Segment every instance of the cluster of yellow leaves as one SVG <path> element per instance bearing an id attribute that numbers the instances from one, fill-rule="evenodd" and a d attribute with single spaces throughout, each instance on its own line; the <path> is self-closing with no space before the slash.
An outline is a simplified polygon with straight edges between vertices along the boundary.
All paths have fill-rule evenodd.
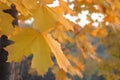
<path id="1" fill-rule="evenodd" d="M 14 1 L 10 1 L 9 4 L 15 3 L 13 4 L 15 4 L 18 11 L 20 11 L 21 14 L 25 16 L 23 17 L 29 16 L 34 17 L 34 21 L 33 25 L 36 25 L 32 27 L 34 27 L 39 30 L 41 31 L 45 31 L 44 30 L 52 27 L 56 27 L 54 26 L 58 23 L 56 22 L 60 22 L 63 26 L 64 25 L 67 30 L 73 30 L 72 26 L 73 24 L 69 22 L 69 21 L 64 18 L 63 17 L 62 15 L 57 13 L 57 11 L 54 11 L 54 10 L 50 8 L 43 4 L 47 3 L 51 3 L 52 1 L 52 0 L 50 1 L 46 0 L 42 0 L 42 1 L 40 0 L 31 0 L 28 4 L 27 1 L 21 0 L 16 0 Z M 46 27 L 42 27 L 44 26 L 46 25 Z M 38 3 L 37 3 L 38 1 L 40 2 Z M 38 15 L 40 16 L 35 16 Z M 36 6 L 33 6 L 34 5 Z"/>
<path id="2" fill-rule="evenodd" d="M 79 34 L 78 36 L 77 34 L 75 41 L 77 45 L 77 46 L 81 51 L 83 55 L 84 58 L 88 59 L 88 57 L 89 57 L 96 60 L 100 61 L 102 60 L 97 57 L 96 48 L 92 46 L 91 42 L 89 40 L 85 35 L 81 34 Z M 80 36 L 82 37 L 79 37 Z"/>
<path id="3" fill-rule="evenodd" d="M 10 38 L 12 40 L 16 43 L 6 48 L 10 52 L 9 56 L 8 61 L 21 61 L 24 56 L 27 56 L 34 53 L 34 57 L 32 61 L 32 67 L 36 69 L 38 73 L 43 75 L 43 74 L 48 71 L 46 70 L 53 65 L 53 63 L 50 56 L 54 55 L 61 70 L 57 72 L 58 80 L 60 80 L 66 76 L 66 72 L 70 73 L 71 74 L 76 74 L 81 77 L 82 77 L 81 71 L 84 70 L 84 66 L 80 63 L 78 59 L 75 58 L 71 55 L 65 55 L 62 50 L 61 47 L 60 43 L 65 42 L 63 41 L 68 40 L 70 42 L 74 41 L 72 40 L 74 39 L 69 38 L 66 32 L 70 30 L 74 32 L 75 34 L 76 36 L 74 40 L 80 50 L 85 58 L 92 58 L 96 60 L 101 61 L 102 60 L 97 57 L 96 48 L 92 46 L 91 42 L 86 35 L 86 33 L 88 33 L 94 37 L 104 37 L 107 35 L 107 31 L 103 28 L 97 27 L 99 28 L 93 29 L 88 27 L 83 30 L 80 30 L 78 25 L 77 27 L 78 28 L 74 31 L 75 24 L 74 24 L 67 20 L 62 16 L 63 13 L 67 13 L 74 14 L 74 11 L 73 11 L 69 8 L 67 3 L 62 0 L 60 0 L 60 6 L 55 8 L 49 8 L 49 7 L 45 5 L 53 2 L 53 0 L 0 0 L 0 35 L 2 34 L 11 35 Z M 15 4 L 17 9 L 22 16 L 27 18 L 29 15 L 29 17 L 33 17 L 34 20 L 32 28 L 28 27 L 22 28 L 18 27 L 13 29 L 13 27 L 11 23 L 13 19 L 10 15 L 3 12 L 4 9 L 9 9 L 11 4 Z M 109 10 L 105 12 L 108 14 L 105 20 L 108 21 L 106 20 L 119 24 L 118 12 L 112 13 L 111 14 Z M 85 3 L 88 5 L 92 5 L 93 3 L 97 3 L 97 7 L 98 6 L 105 1 L 101 0 L 97 2 L 96 0 L 85 0 L 87 1 L 81 0 L 75 0 L 75 4 L 79 4 L 77 6 L 78 8 L 80 3 Z M 118 0 L 117 0 L 113 3 L 117 4 L 117 6 L 114 6 L 113 9 L 119 9 L 119 5 Z M 53 37 L 49 33 L 50 30 L 55 30 Z M 105 11 L 103 5 L 99 8 L 101 11 L 101 7 L 103 12 Z M 71 62 L 75 63 L 76 67 L 72 65 L 69 60 L 71 60 Z M 64 74 L 59 78 L 58 74 Z M 110 4 L 111 2 L 108 0 L 106 1 Z M 21 21 L 21 17 L 17 17 L 20 19 Z M 65 80 L 69 80 L 67 77 Z M 111 18 L 116 17 L 113 19 Z M 76 11 L 77 13 L 77 8 Z"/>
<path id="4" fill-rule="evenodd" d="M 0 4 L 1 6 L 5 4 L 3 3 L 7 3 L 7 5 L 13 4 L 12 3 L 16 5 L 17 10 L 25 17 L 29 15 L 34 18 L 33 27 L 31 28 L 25 27 L 27 28 L 23 28 L 17 27 L 19 28 L 14 28 L 14 32 L 13 30 L 11 33 L 10 39 L 14 41 L 16 43 L 6 48 L 9 53 L 10 53 L 9 56 L 8 61 L 21 61 L 24 56 L 27 56 L 31 54 L 34 54 L 34 57 L 32 61 L 32 68 L 35 68 L 38 72 L 38 73 L 43 75 L 46 71 L 47 73 L 47 69 L 53 65 L 53 63 L 51 59 L 51 51 L 52 51 L 55 57 L 60 68 L 67 72 L 71 74 L 78 74 L 81 78 L 82 76 L 82 75 L 80 71 L 73 67 L 69 61 L 63 53 L 61 49 L 61 45 L 56 40 L 55 41 L 47 31 L 51 28 L 57 27 L 58 26 L 57 24 L 59 23 L 64 26 L 66 30 L 73 30 L 72 25 L 72 23 L 71 23 L 67 20 L 61 15 L 58 14 L 50 8 L 43 4 L 37 4 L 36 0 L 32 0 L 28 3 L 27 4 L 25 0 L 12 0 L 14 1 L 3 0 L 1 4 Z M 11 17 L 10 19 L 11 21 L 10 21 L 6 21 L 10 23 L 2 23 L 5 24 L 1 26 L 2 30 L 3 31 L 4 31 L 3 29 L 5 28 L 5 32 L 8 32 L 10 35 L 10 29 L 12 29 L 11 19 L 12 17 L 8 14 L 3 13 L 2 11 L 4 7 L 2 8 L 1 9 L 1 13 L 0 15 L 4 16 L 5 15 L 6 17 L 4 18 L 8 18 L 6 15 L 10 16 Z M 10 7 L 6 8 L 4 9 L 9 9 Z M 8 28 L 9 30 L 9 31 L 6 30 Z M 47 0 L 45 0 L 46 3 Z M 2 21 L 4 21 L 3 19 Z M 3 34 L 5 34 L 4 32 Z M 43 1 L 44 3 L 44 0 Z"/>
<path id="5" fill-rule="evenodd" d="M 102 0 L 98 1 L 94 0 L 92 1 L 97 4 L 98 10 L 99 11 L 105 14 L 106 14 L 106 18 L 105 16 L 104 22 L 109 22 L 111 24 L 120 24 L 120 18 L 119 13 L 120 15 L 119 10 L 120 12 L 120 8 L 119 4 L 120 6 L 120 1 L 118 0 L 113 0 L 115 1 L 109 0 Z"/>
<path id="6" fill-rule="evenodd" d="M 92 36 L 90 37 L 94 37 L 105 38 L 103 37 L 107 36 L 107 30 L 106 29 L 101 27 L 102 28 L 99 27 L 95 29 L 94 30 L 93 26 L 91 26 L 90 24 L 88 25 L 83 29 L 81 29 L 76 26 L 74 26 L 75 31 L 73 32 L 76 34 L 74 40 L 73 41 L 76 45 L 78 47 L 78 51 L 79 49 L 85 59 L 87 59 L 91 58 L 98 61 L 98 62 L 102 60 L 97 56 L 96 48 L 97 47 L 92 45 L 92 40 L 88 37 Z"/>
<path id="7" fill-rule="evenodd" d="M 120 1 L 118 0 L 114 0 L 116 1 L 111 2 L 113 1 L 107 1 L 109 5 L 109 7 L 111 7 L 110 11 L 108 8 L 106 12 L 108 14 L 106 20 L 107 20 L 111 23 L 116 24 L 120 24 L 120 18 L 119 13 L 120 15 L 119 10 L 120 12 L 120 8 L 119 4 L 120 6 Z"/>

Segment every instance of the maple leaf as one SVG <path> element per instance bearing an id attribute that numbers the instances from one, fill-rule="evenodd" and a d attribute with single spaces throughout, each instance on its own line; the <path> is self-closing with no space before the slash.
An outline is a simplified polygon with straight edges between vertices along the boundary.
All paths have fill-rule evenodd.
<path id="1" fill-rule="evenodd" d="M 48 43 L 49 47 L 50 46 L 52 51 L 56 58 L 59 66 L 61 67 L 59 68 L 63 68 L 63 71 L 64 69 L 67 73 L 67 67 L 70 66 L 70 63 L 67 59 L 63 53 L 61 49 L 61 47 L 59 43 L 53 39 L 51 35 L 46 33 L 43 33 L 43 35 Z"/>
<path id="2" fill-rule="evenodd" d="M 9 53 L 8 61 L 11 61 L 9 62 L 13 61 L 18 62 L 22 60 L 24 56 L 29 56 L 27 55 L 33 54 L 32 67 L 33 68 L 35 68 L 38 72 L 38 73 L 42 75 L 46 72 L 47 72 L 48 68 L 52 66 L 51 54 L 50 53 L 51 51 L 44 38 L 41 34 L 41 33 L 38 32 L 30 28 L 26 27 L 27 28 L 15 28 L 16 30 L 14 34 L 10 39 L 14 41 L 16 43 L 6 48 L 10 54 Z"/>
<path id="3" fill-rule="evenodd" d="M 66 72 L 70 73 L 71 75 L 75 75 L 76 73 L 79 77 L 83 77 L 83 76 L 79 70 L 71 65 L 71 64 L 65 55 L 64 56 L 62 49 L 61 51 L 61 47 L 60 43 L 59 43 L 55 40 L 53 39 L 51 35 L 45 32 L 43 33 L 42 33 L 47 42 L 51 49 L 51 50 L 53 53 L 55 57 L 60 68 L 64 70 Z"/>
<path id="4" fill-rule="evenodd" d="M 1 34 L 10 35 L 12 33 L 13 29 L 12 22 L 14 19 L 13 17 L 8 14 L 4 13 L 3 10 L 5 10 L 9 8 L 6 4 L 0 3 L 0 24 Z"/>
<path id="5" fill-rule="evenodd" d="M 42 5 L 36 10 L 33 10 L 32 13 L 34 18 L 33 27 L 35 29 L 40 30 L 38 31 L 42 32 L 52 27 L 56 27 L 57 21 L 57 16 L 54 12 L 50 10 L 51 9 L 46 6 Z M 44 26 L 44 27 L 43 28 L 43 26 Z"/>
<path id="6" fill-rule="evenodd" d="M 45 31 L 51 28 L 57 27 L 58 22 L 59 23 L 65 27 L 67 31 L 68 30 L 73 30 L 73 24 L 67 20 L 62 16 L 58 14 L 52 9 L 44 5 L 40 5 L 42 6 L 38 6 L 40 7 L 36 10 L 31 11 L 33 15 L 34 19 L 33 26 L 33 28 L 39 30 L 41 32 Z M 43 27 L 44 26 L 46 27 Z"/>

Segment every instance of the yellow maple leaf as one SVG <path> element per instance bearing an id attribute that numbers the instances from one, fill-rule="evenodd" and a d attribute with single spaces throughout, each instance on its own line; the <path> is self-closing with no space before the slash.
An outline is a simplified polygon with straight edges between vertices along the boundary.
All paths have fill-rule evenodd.
<path id="1" fill-rule="evenodd" d="M 5 4 L 4 3 L 0 3 L 0 22 L 1 34 L 10 35 L 11 34 L 13 30 L 12 21 L 14 20 L 12 16 L 8 14 L 3 12 L 3 10 L 11 8 L 9 7 Z"/>
<path id="2" fill-rule="evenodd" d="M 48 44 L 50 46 L 51 50 L 53 53 L 55 57 L 60 68 L 64 70 L 66 72 L 70 73 L 71 75 L 75 75 L 76 73 L 79 77 L 83 77 L 80 71 L 81 70 L 76 69 L 78 68 L 73 67 L 69 61 L 63 53 L 62 49 L 61 51 L 61 47 L 60 43 L 59 43 L 55 40 L 53 39 L 51 35 L 45 32 L 43 33 L 42 33 Z"/>
<path id="3" fill-rule="evenodd" d="M 53 39 L 51 35 L 47 33 L 43 33 L 43 35 L 48 43 L 49 47 L 50 46 L 53 53 L 57 60 L 59 67 L 63 69 L 64 71 L 68 72 L 68 69 L 67 68 L 72 65 L 70 63 L 64 54 L 63 53 L 61 49 L 61 45 L 55 40 Z"/>
<path id="4" fill-rule="evenodd" d="M 57 20 L 57 16 L 54 12 L 50 10 L 51 9 L 46 6 L 42 5 L 36 10 L 33 10 L 32 13 L 34 18 L 33 27 L 34 28 L 40 31 L 41 32 L 42 32 L 52 27 L 56 27 Z"/>
<path id="5" fill-rule="evenodd" d="M 40 5 L 39 9 L 38 7 L 37 10 L 33 10 L 32 13 L 34 18 L 33 27 L 34 28 L 40 31 L 41 32 L 42 32 L 54 27 L 57 27 L 58 22 L 62 24 L 60 25 L 62 25 L 68 30 L 73 30 L 73 24 L 66 19 L 61 15 L 57 14 L 54 10 L 44 5 Z"/>
<path id="6" fill-rule="evenodd" d="M 9 53 L 8 61 L 14 61 L 16 62 L 21 61 L 24 56 L 29 56 L 27 55 L 33 54 L 32 67 L 33 68 L 35 68 L 38 72 L 38 73 L 42 75 L 46 72 L 47 72 L 48 68 L 52 66 L 51 54 L 50 53 L 51 51 L 44 38 L 41 34 L 41 33 L 38 32 L 32 29 L 27 27 L 28 28 L 19 28 L 17 29 L 16 27 L 16 30 L 19 30 L 15 32 L 15 33 L 10 39 L 16 42 L 15 43 L 15 44 L 12 45 L 6 48 L 10 54 Z"/>

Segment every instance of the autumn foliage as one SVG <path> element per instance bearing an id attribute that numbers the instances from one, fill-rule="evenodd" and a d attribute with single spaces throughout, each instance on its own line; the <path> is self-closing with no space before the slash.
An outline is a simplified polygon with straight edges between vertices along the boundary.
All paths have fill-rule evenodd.
<path id="1" fill-rule="evenodd" d="M 120 58 L 120 49 L 117 47 L 120 47 L 120 40 L 119 42 L 120 37 L 118 33 L 120 33 L 120 1 L 118 0 L 72 0 L 74 1 L 68 0 L 59 0 L 59 5 L 54 7 L 50 7 L 49 5 L 54 3 L 56 1 L 52 0 L 0 0 L 0 36 L 4 35 L 8 36 L 8 39 L 14 42 L 14 43 L 6 47 L 5 50 L 8 51 L 8 62 L 20 62 L 26 57 L 32 54 L 33 54 L 33 60 L 32 58 L 30 73 L 34 73 L 34 69 L 40 75 L 45 75 L 49 68 L 52 68 L 52 72 L 56 75 L 56 80 L 72 80 L 66 75 L 68 74 L 72 76 L 76 75 L 81 78 L 83 78 L 85 74 L 82 73 L 89 71 L 87 74 L 88 76 L 94 73 L 95 68 L 99 68 L 99 72 L 98 75 L 105 75 L 106 79 L 106 80 L 116 80 L 120 79 L 120 70 L 118 66 Z M 76 18 L 76 20 L 74 21 L 67 19 L 63 16 L 68 14 L 73 17 L 79 17 L 80 17 L 81 13 L 86 10 L 90 12 L 87 14 L 87 19 L 90 22 L 83 26 L 79 24 L 79 23 L 81 19 L 80 18 Z M 105 47 L 106 51 L 104 55 L 100 56 L 97 50 L 99 46 L 100 45 L 106 46 Z M 103 18 L 103 20 L 93 19 L 92 17 L 93 13 L 103 15 L 98 18 L 104 17 Z M 115 65 L 117 67 L 115 68 L 118 72 L 118 74 L 116 74 L 112 73 L 112 69 L 114 68 Z M 110 69 L 112 78 L 111 79 L 108 72 L 110 71 L 106 69 Z M 94 27 L 93 23 L 98 23 L 98 25 Z M 111 39 L 112 37 L 116 39 L 118 40 L 116 41 Z M 89 66 L 94 70 L 89 70 Z M 110 55 L 111 55 L 111 60 L 108 59 Z M 72 9 L 70 5 L 74 5 Z M 98 39 L 97 43 L 93 40 L 97 40 Z M 103 67 L 107 65 L 107 68 Z M 115 46 L 114 50 L 113 46 Z M 109 49 L 111 49 L 110 51 L 109 53 Z M 28 22 L 31 21 L 30 23 Z"/>

